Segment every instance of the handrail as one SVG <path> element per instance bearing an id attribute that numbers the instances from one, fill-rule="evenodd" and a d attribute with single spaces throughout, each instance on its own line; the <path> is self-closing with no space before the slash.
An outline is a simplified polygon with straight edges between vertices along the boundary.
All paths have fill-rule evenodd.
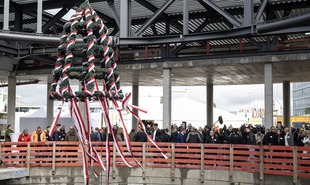
<path id="1" fill-rule="evenodd" d="M 158 143 L 162 150 L 168 154 L 168 160 L 164 159 L 155 147 L 150 143 L 132 142 L 132 150 L 136 158 L 143 162 L 143 167 L 164 168 L 171 168 L 172 172 L 172 179 L 175 168 L 180 168 L 204 170 L 225 170 L 229 171 L 231 176 L 233 175 L 232 171 L 238 171 L 254 173 L 259 173 L 262 182 L 264 179 L 263 175 L 268 174 L 273 175 L 292 176 L 295 182 L 299 178 L 310 178 L 310 147 L 273 146 L 247 145 L 236 144 L 232 145 L 228 144 L 169 143 Z M 78 142 L 67 142 L 62 141 L 58 142 L 32 142 L 28 143 L 14 142 L 0 142 L 0 158 L 8 167 L 27 167 L 27 163 L 31 167 L 53 167 L 53 170 L 58 167 L 62 167 L 83 166 L 82 162 L 81 149 Z M 112 142 L 110 148 L 113 167 L 117 167 L 126 166 L 118 154 L 114 155 Z M 119 142 L 120 146 L 128 160 L 133 166 L 138 167 L 128 151 L 125 142 Z M 93 142 L 93 145 L 102 157 L 105 162 L 105 142 Z"/>

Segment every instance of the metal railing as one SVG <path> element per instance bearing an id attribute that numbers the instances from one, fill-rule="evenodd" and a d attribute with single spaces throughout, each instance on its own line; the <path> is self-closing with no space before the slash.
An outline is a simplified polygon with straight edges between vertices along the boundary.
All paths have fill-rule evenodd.
<path id="1" fill-rule="evenodd" d="M 161 148 L 169 157 L 167 160 L 163 158 L 160 152 L 150 143 L 132 142 L 132 149 L 136 158 L 142 162 L 143 167 L 162 168 L 171 168 L 171 178 L 174 179 L 175 168 L 197 169 L 201 170 L 200 178 L 203 182 L 204 176 L 204 170 L 226 170 L 230 172 L 230 178 L 233 183 L 233 172 L 238 171 L 254 173 L 259 173 L 261 182 L 264 182 L 264 174 L 288 176 L 293 176 L 293 182 L 297 182 L 297 178 L 310 178 L 310 147 L 300 147 L 245 145 L 215 144 L 176 143 L 158 143 Z M 2 142 L 0 145 L 0 158 L 8 167 L 26 167 L 29 169 L 32 167 L 51 167 L 53 172 L 59 167 L 83 166 L 79 142 L 31 142 L 27 143 L 17 142 Z M 111 153 L 111 160 L 112 176 L 115 176 L 116 166 L 126 166 L 117 152 L 113 144 L 110 145 Z M 93 142 L 93 145 L 102 157 L 104 162 L 106 149 L 105 142 Z M 124 142 L 119 142 L 120 146 L 128 160 L 133 166 L 138 167 L 128 151 Z M 141 175 L 145 178 L 145 174 Z"/>

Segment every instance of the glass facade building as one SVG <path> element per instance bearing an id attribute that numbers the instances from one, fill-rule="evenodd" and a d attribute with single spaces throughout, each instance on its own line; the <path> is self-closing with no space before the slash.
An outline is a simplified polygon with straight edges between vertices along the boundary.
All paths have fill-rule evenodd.
<path id="1" fill-rule="evenodd" d="M 310 82 L 302 82 L 298 83 L 293 83 L 292 93 L 293 107 L 293 114 L 294 116 L 298 116 L 303 115 L 310 114 Z"/>

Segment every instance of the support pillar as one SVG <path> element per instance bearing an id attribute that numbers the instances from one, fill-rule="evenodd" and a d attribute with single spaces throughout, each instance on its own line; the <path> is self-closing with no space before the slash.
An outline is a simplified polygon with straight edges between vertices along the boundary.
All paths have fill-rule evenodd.
<path id="1" fill-rule="evenodd" d="M 47 106 L 46 111 L 46 124 L 47 126 L 51 126 L 51 125 L 53 121 L 54 113 L 53 115 L 54 111 L 54 101 L 52 101 L 49 97 L 49 92 L 52 81 L 52 77 L 50 76 L 48 76 L 47 79 L 47 99 L 46 108 Z"/>
<path id="2" fill-rule="evenodd" d="M 126 37 L 130 36 L 131 20 L 130 10 L 131 8 L 131 0 L 123 0 L 121 4 L 120 2 L 120 34 L 120 38 L 128 38 Z"/>
<path id="3" fill-rule="evenodd" d="M 206 119 L 207 123 L 205 123 L 209 126 L 211 126 L 213 123 L 213 84 L 207 84 L 207 92 L 206 97 L 207 95 L 206 100 L 207 100 L 206 103 L 206 114 L 207 118 Z"/>
<path id="4" fill-rule="evenodd" d="M 42 16 L 43 8 L 43 4 L 42 0 L 38 0 L 37 5 L 37 33 L 41 34 L 42 32 Z"/>
<path id="5" fill-rule="evenodd" d="M 187 35 L 189 31 L 188 30 L 189 14 L 189 0 L 183 0 L 183 35 Z"/>
<path id="6" fill-rule="evenodd" d="M 139 104 L 139 85 L 136 81 L 136 83 L 133 83 L 132 88 L 132 104 L 138 106 Z M 139 122 L 133 115 L 132 118 L 132 129 L 133 129 L 137 130 L 139 123 Z M 133 112 L 137 114 L 138 116 L 138 110 L 134 109 L 133 108 Z"/>
<path id="7" fill-rule="evenodd" d="M 265 92 L 264 97 L 265 95 L 265 127 L 266 129 L 271 127 L 272 125 L 273 127 L 273 94 L 272 69 L 272 63 L 268 63 L 264 64 L 264 75 L 265 87 L 264 85 Z"/>
<path id="8" fill-rule="evenodd" d="M 253 17 L 254 13 L 253 13 L 254 11 L 253 0 L 247 0 L 245 1 L 244 2 L 244 19 L 243 26 L 249 26 L 253 25 L 253 22 L 254 18 Z"/>
<path id="9" fill-rule="evenodd" d="M 8 78 L 8 101 L 7 118 L 7 124 L 11 124 L 12 126 L 12 128 L 15 132 L 17 129 L 15 127 L 15 116 L 16 98 L 16 78 L 15 74 L 11 74 Z"/>
<path id="10" fill-rule="evenodd" d="M 3 21 L 3 30 L 9 30 L 9 14 L 10 6 L 9 8 L 10 2 L 10 0 L 4 0 L 3 15 L 4 16 Z M 14 128 L 13 126 L 12 128 Z"/>
<path id="11" fill-rule="evenodd" d="M 170 132 L 171 128 L 171 117 L 172 110 L 171 112 L 172 96 L 172 86 L 171 73 L 171 69 L 169 68 L 167 69 L 163 69 L 163 128 L 168 128 Z"/>
<path id="12" fill-rule="evenodd" d="M 290 81 L 284 81 L 283 84 L 283 124 L 285 127 L 289 127 L 291 126 L 290 121 L 291 110 L 289 109 L 291 108 L 290 105 Z"/>

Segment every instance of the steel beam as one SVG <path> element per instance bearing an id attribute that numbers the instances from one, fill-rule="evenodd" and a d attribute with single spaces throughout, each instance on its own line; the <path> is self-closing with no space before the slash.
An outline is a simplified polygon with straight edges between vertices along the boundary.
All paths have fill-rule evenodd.
<path id="1" fill-rule="evenodd" d="M 207 19 L 193 32 L 196 33 L 201 32 L 201 29 L 202 31 L 209 22 L 209 20 Z M 174 55 L 178 54 L 184 46 L 186 46 L 187 43 L 183 42 L 184 43 L 180 43 L 182 44 L 178 46 L 172 53 Z"/>
<path id="2" fill-rule="evenodd" d="M 159 9 L 152 4 L 145 0 L 136 0 L 136 2 L 137 2 L 146 8 L 153 12 L 155 12 Z M 181 32 L 182 32 L 182 25 L 177 22 L 173 22 L 172 20 L 171 25 L 177 29 Z M 168 14 L 162 13 L 164 14 L 161 14 L 159 18 L 160 18 L 164 21 L 170 20 L 170 16 L 166 15 Z M 135 21 L 134 19 L 133 23 L 133 25 Z M 143 22 L 145 22 L 144 20 Z"/>
<path id="3" fill-rule="evenodd" d="M 119 28 L 120 26 L 120 19 L 115 7 L 114 0 L 108 0 L 108 4 L 110 8 L 110 10 L 111 10 L 116 23 Z"/>
<path id="4" fill-rule="evenodd" d="M 154 22 L 163 12 L 164 14 L 164 11 L 176 0 L 169 0 L 167 1 L 155 12 L 153 16 L 148 19 L 136 32 L 137 37 L 138 36 L 141 36 L 142 32 L 146 30 L 148 26 Z"/>
<path id="5" fill-rule="evenodd" d="M 46 23 L 45 24 L 42 29 L 42 32 L 45 33 L 48 31 L 51 26 L 52 26 L 58 21 L 67 13 L 67 9 L 71 9 L 72 7 L 72 6 L 70 7 L 64 7 L 56 14 L 55 14 L 53 18 L 52 18 Z"/>
<path id="6" fill-rule="evenodd" d="M 268 0 L 263 0 L 263 1 L 260 6 L 256 14 L 255 18 L 257 21 L 260 20 L 261 17 L 265 9 L 268 2 Z"/>
<path id="7" fill-rule="evenodd" d="M 108 23 L 105 23 L 106 26 L 110 26 L 109 25 L 112 27 L 118 26 L 115 20 L 115 19 L 112 18 L 98 11 L 96 12 L 99 17 L 103 20 L 107 22 Z"/>
<path id="8" fill-rule="evenodd" d="M 201 0 L 205 3 L 223 16 L 234 25 L 237 27 L 240 27 L 241 25 L 241 23 L 237 20 L 230 14 L 229 13 L 218 6 L 212 1 L 210 0 Z"/>
<path id="9" fill-rule="evenodd" d="M 42 18 L 43 6 L 43 2 L 42 0 L 38 0 L 37 3 L 37 32 L 35 32 L 41 34 L 42 32 Z"/>
<path id="10" fill-rule="evenodd" d="M 4 5 L 3 10 L 4 8 L 3 12 L 4 10 L 3 17 L 3 30 L 9 30 L 9 13 L 10 7 L 9 9 L 10 5 L 10 0 L 4 0 Z"/>
<path id="11" fill-rule="evenodd" d="M 151 28 L 153 32 L 153 35 L 158 35 L 158 33 L 156 29 L 155 23 L 151 25 Z"/>
<path id="12" fill-rule="evenodd" d="M 189 17 L 189 4 L 188 0 L 183 0 L 183 35 L 185 35 L 189 33 L 188 27 Z"/>
<path id="13" fill-rule="evenodd" d="M 120 38 L 128 38 L 126 37 L 130 36 L 131 29 L 130 26 L 131 18 L 130 13 L 131 5 L 130 0 L 123 0 L 121 4 L 120 5 Z"/>
<path id="14" fill-rule="evenodd" d="M 50 64 L 55 64 L 55 59 L 47 57 L 35 55 L 33 55 L 26 58 L 29 58 L 37 60 Z"/>
<path id="15" fill-rule="evenodd" d="M 37 17 L 37 13 L 35 12 L 24 12 L 24 14 L 28 15 L 35 18 Z M 65 23 L 66 22 L 64 22 L 60 20 L 53 25 L 55 25 L 62 28 Z M 44 15 L 42 15 L 42 20 L 46 22 L 48 22 L 51 18 L 51 17 Z M 26 21 L 28 20 L 24 20 L 24 22 Z"/>
<path id="16" fill-rule="evenodd" d="M 281 21 L 276 21 L 271 23 L 267 23 L 262 25 L 257 26 L 257 31 L 260 33 L 264 33 L 279 30 L 286 28 L 296 27 L 296 26 L 304 24 L 306 25 L 306 24 L 310 19 L 310 13 L 309 13 L 307 14 L 306 14 L 299 16 L 288 19 L 280 20 Z"/>
<path id="17" fill-rule="evenodd" d="M 11 54 L 14 55 L 18 55 L 18 53 L 17 49 L 5 46 L 1 45 L 0 46 L 0 52 L 5 53 Z"/>
<path id="18" fill-rule="evenodd" d="M 245 0 L 244 3 L 244 13 L 243 26 L 249 26 L 253 25 L 253 17 L 254 13 L 253 8 L 253 0 Z"/>
<path id="19" fill-rule="evenodd" d="M 71 4 L 78 6 L 84 2 L 86 0 L 47 0 L 49 1 L 44 1 L 43 10 L 52 9 L 60 8 L 67 5 L 73 5 Z M 37 4 L 38 3 L 30 3 L 26 4 L 20 5 L 20 8 L 25 11 L 32 11 L 36 10 Z M 102 2 L 106 1 L 108 0 L 91 0 L 91 3 Z"/>

